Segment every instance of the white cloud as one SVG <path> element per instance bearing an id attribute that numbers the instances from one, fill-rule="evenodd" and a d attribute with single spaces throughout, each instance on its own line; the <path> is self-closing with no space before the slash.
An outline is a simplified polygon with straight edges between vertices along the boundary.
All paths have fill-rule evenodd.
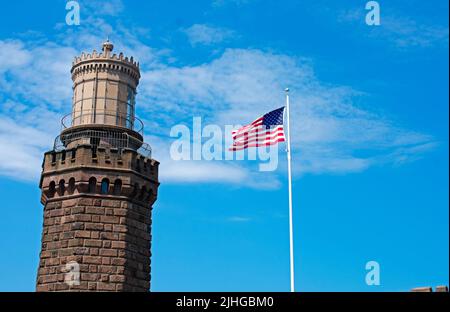
<path id="1" fill-rule="evenodd" d="M 73 57 L 77 53 L 73 48 L 65 47 L 49 42 L 43 45 L 36 45 L 32 43 L 27 43 L 19 41 L 11 42 L 0 41 L 0 53 L 5 54 L 0 68 L 0 86 L 4 92 L 7 92 L 9 98 L 16 98 L 18 97 L 38 103 L 46 103 L 53 106 L 59 107 L 64 102 L 70 102 L 71 96 L 71 82 L 69 72 Z M 19 57 L 11 57 L 16 54 Z"/>
<path id="2" fill-rule="evenodd" d="M 188 182 L 205 182 L 228 183 L 239 183 L 245 181 L 247 175 L 245 171 L 238 167 L 233 169 L 233 166 L 227 166 L 220 163 L 201 161 L 170 161 L 170 159 L 166 159 L 166 163 L 162 165 L 162 179 L 167 181 Z"/>
<path id="3" fill-rule="evenodd" d="M 10 41 L 0 41 L 0 54 L 6 54 L 1 57 L 0 72 L 0 142 L 2 149 L 0 156 L 0 174 L 21 180 L 37 180 L 41 170 L 43 152 L 51 149 L 53 141 L 60 129 L 59 122 L 63 114 L 70 111 L 71 93 L 71 83 L 69 69 L 76 50 L 49 42 L 39 45 L 32 42 Z"/>
<path id="4" fill-rule="evenodd" d="M 226 219 L 226 220 L 230 222 L 235 222 L 239 223 L 252 221 L 251 220 L 251 218 L 238 216 L 233 216 Z"/>
<path id="5" fill-rule="evenodd" d="M 423 48 L 435 46 L 443 44 L 448 44 L 449 28 L 441 25 L 419 22 L 409 17 L 391 14 L 382 14 L 381 19 L 381 26 L 370 27 L 365 24 L 365 14 L 368 12 L 363 9 L 349 9 L 341 12 L 338 16 L 338 21 L 355 24 L 359 24 L 364 32 L 368 37 L 386 40 L 392 44 L 399 48 L 409 48 L 418 47 Z"/>
<path id="6" fill-rule="evenodd" d="M 385 27 L 382 32 L 386 36 L 399 47 L 403 48 L 408 47 L 430 47 L 439 44 L 448 44 L 449 28 L 438 25 L 432 25 L 420 24 L 411 19 L 398 17 L 387 17 L 383 19 Z"/>
<path id="7" fill-rule="evenodd" d="M 24 66 L 29 63 L 32 58 L 32 56 L 29 52 L 25 50 L 22 42 L 13 40 L 5 41 L 0 40 L 0 74 L 8 69 Z"/>
<path id="8" fill-rule="evenodd" d="M 2 149 L 0 153 L 0 174 L 21 180 L 32 180 L 37 181 L 40 174 L 43 155 L 43 151 L 42 147 L 48 144 L 52 139 L 52 134 L 43 130 L 39 130 L 24 123 L 18 123 L 11 119 L 0 116 L 0 145 Z"/>
<path id="9" fill-rule="evenodd" d="M 322 82 L 315 76 L 312 62 L 307 59 L 253 49 L 229 49 L 211 61 L 200 65 L 179 67 L 165 61 L 171 54 L 166 50 L 157 50 L 143 43 L 135 32 L 119 25 L 111 25 L 94 15 L 75 32 L 70 29 L 60 33 L 59 44 L 49 41 L 0 40 L 0 54 L 14 55 L 18 57 L 0 57 L 0 143 L 6 147 L 0 157 L 0 174 L 22 179 L 35 179 L 39 175 L 43 152 L 49 149 L 59 131 L 59 118 L 70 111 L 71 93 L 70 68 L 73 57 L 100 45 L 105 31 L 115 29 L 115 51 L 123 51 L 141 61 L 142 77 L 139 89 L 138 108 L 150 131 L 147 140 L 153 147 L 155 157 L 161 161 L 161 178 L 164 183 L 171 182 L 226 183 L 230 185 L 264 188 L 275 188 L 281 185 L 277 173 L 259 173 L 245 162 L 172 161 L 169 156 L 170 139 L 168 135 L 171 126 L 180 122 L 191 122 L 193 116 L 202 116 L 205 122 L 219 124 L 245 124 L 273 109 L 284 105 L 283 89 L 287 86 L 291 87 L 293 159 L 295 173 L 342 173 L 362 171 L 372 166 L 390 164 L 397 165 L 417 159 L 436 145 L 432 137 L 397 126 L 387 118 L 355 104 L 368 96 L 349 87 L 330 85 Z M 283 156 L 280 152 L 281 168 L 285 165 Z M 136 33 L 146 33 L 145 28 Z"/>
<path id="10" fill-rule="evenodd" d="M 273 173 L 267 173 L 263 176 L 258 172 L 253 171 L 241 165 L 241 161 L 224 161 L 186 160 L 175 161 L 171 158 L 169 152 L 172 139 L 170 138 L 162 139 L 151 134 L 146 134 L 146 140 L 151 144 L 153 152 L 152 156 L 160 162 L 159 175 L 161 183 L 225 183 L 232 187 L 247 187 L 261 189 L 275 189 L 280 188 L 281 184 L 277 176 Z"/>
<path id="11" fill-rule="evenodd" d="M 236 36 L 235 32 L 231 30 L 224 28 L 214 27 L 203 24 L 195 24 L 187 28 L 182 30 L 188 37 L 189 41 L 193 46 L 201 44 L 202 45 L 210 45 L 220 43 L 224 41 L 228 40 Z"/>
<path id="12" fill-rule="evenodd" d="M 328 173 L 358 172 L 390 159 L 392 164 L 402 157 L 410 158 L 414 152 L 422 153 L 416 146 L 433 147 L 432 137 L 397 127 L 386 118 L 354 104 L 355 100 L 366 95 L 344 86 L 329 86 L 319 81 L 315 76 L 311 63 L 304 59 L 254 50 L 228 49 L 223 55 L 209 63 L 196 66 L 176 67 L 166 67 L 143 73 L 141 95 L 145 103 L 152 103 L 152 106 L 142 108 L 157 118 L 164 112 L 166 123 L 171 124 L 186 120 L 186 116 L 202 116 L 211 122 L 221 125 L 228 124 L 245 124 L 273 109 L 284 105 L 283 87 L 287 86 L 291 87 L 292 129 L 292 139 L 294 155 L 294 168 L 297 172 Z"/>

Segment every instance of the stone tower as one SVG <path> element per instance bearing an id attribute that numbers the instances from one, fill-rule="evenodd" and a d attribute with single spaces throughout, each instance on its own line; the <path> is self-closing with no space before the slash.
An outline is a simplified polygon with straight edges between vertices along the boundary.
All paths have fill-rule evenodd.
<path id="1" fill-rule="evenodd" d="M 37 291 L 150 291 L 151 210 L 157 196 L 158 182 L 158 162 L 152 159 L 150 146 L 143 142 L 143 124 L 135 115 L 135 96 L 140 77 L 139 64 L 122 54 L 112 54 L 113 45 L 108 41 L 103 44 L 102 53 L 83 54 L 75 59 L 72 65 L 73 95 L 72 112 L 62 119 L 62 131 L 55 141 L 53 150 L 45 152 L 40 187 L 42 191 L 41 201 L 44 206 L 44 219 L 41 250 L 37 281 Z"/>

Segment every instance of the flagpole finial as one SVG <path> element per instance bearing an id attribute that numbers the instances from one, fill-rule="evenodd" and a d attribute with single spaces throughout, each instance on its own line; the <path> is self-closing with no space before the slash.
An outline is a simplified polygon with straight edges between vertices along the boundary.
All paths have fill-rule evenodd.
<path id="1" fill-rule="evenodd" d="M 285 88 L 285 92 L 288 93 L 290 91 L 289 88 Z"/>

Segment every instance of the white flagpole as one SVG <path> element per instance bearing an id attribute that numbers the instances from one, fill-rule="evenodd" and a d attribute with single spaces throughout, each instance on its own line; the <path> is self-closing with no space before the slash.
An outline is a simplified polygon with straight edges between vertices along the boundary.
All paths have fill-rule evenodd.
<path id="1" fill-rule="evenodd" d="M 287 88 L 285 89 L 286 97 L 286 112 L 287 134 L 287 149 L 288 171 L 288 177 L 289 199 L 289 226 L 290 248 L 290 288 L 291 292 L 295 292 L 294 283 L 294 256 L 293 235 L 293 231 L 292 208 L 292 187 L 291 164 L 291 153 L 290 130 L 290 120 L 289 93 L 289 89 Z"/>

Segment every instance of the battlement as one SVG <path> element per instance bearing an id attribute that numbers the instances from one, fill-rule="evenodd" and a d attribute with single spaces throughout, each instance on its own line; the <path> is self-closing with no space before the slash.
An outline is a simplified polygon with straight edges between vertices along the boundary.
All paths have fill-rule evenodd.
<path id="1" fill-rule="evenodd" d="M 81 167 L 96 167 L 104 169 L 119 170 L 131 170 L 139 174 L 151 179 L 157 180 L 159 162 L 153 159 L 145 157 L 134 150 L 129 148 L 123 149 L 98 147 L 88 144 L 79 145 L 74 148 L 60 151 L 50 151 L 44 154 L 43 171 L 43 175 L 49 172 L 64 171 Z"/>
<path id="2" fill-rule="evenodd" d="M 123 59 L 123 53 L 118 57 L 114 54 L 113 56 L 107 57 L 103 57 L 101 53 L 98 57 L 95 51 L 92 55 L 90 54 L 84 55 L 83 53 L 81 57 L 75 59 L 71 72 L 74 77 L 80 74 L 84 73 L 88 73 L 94 71 L 118 71 L 130 75 L 133 79 L 138 80 L 140 79 L 139 63 L 134 62 L 132 57 L 129 61 L 128 58 Z"/>
<path id="3" fill-rule="evenodd" d="M 119 53 L 119 55 L 115 54 L 115 53 L 111 55 L 111 54 L 103 52 L 104 53 L 99 53 L 94 49 L 92 53 L 93 54 L 89 53 L 82 52 L 81 56 L 75 57 L 74 61 L 72 62 L 72 66 L 75 66 L 82 62 L 94 60 L 101 60 L 99 61 L 108 60 L 112 60 L 119 61 L 126 64 L 126 65 L 134 67 L 139 70 L 140 65 L 139 62 L 135 61 L 132 55 L 130 58 L 126 57 L 125 57 L 123 53 Z"/>
<path id="4" fill-rule="evenodd" d="M 40 184 L 42 191 L 41 203 L 46 204 L 50 199 L 51 201 L 87 195 L 91 197 L 109 197 L 114 198 L 123 197 L 146 204 L 152 204 L 156 199 L 157 189 L 159 185 L 158 178 L 158 172 L 159 162 L 143 156 L 131 149 L 120 150 L 113 148 L 108 149 L 85 144 L 72 149 L 61 151 L 52 151 L 45 153 Z"/>
<path id="5" fill-rule="evenodd" d="M 74 77 L 84 72 L 99 71 L 118 71 L 130 75 L 133 79 L 139 80 L 140 76 L 139 62 L 135 61 L 133 57 L 127 58 L 122 52 L 118 54 L 112 54 L 113 44 L 108 41 L 103 44 L 103 52 L 99 53 L 94 49 L 92 53 L 87 53 L 83 52 L 81 56 L 77 56 L 72 63 L 72 67 L 71 72 Z"/>

